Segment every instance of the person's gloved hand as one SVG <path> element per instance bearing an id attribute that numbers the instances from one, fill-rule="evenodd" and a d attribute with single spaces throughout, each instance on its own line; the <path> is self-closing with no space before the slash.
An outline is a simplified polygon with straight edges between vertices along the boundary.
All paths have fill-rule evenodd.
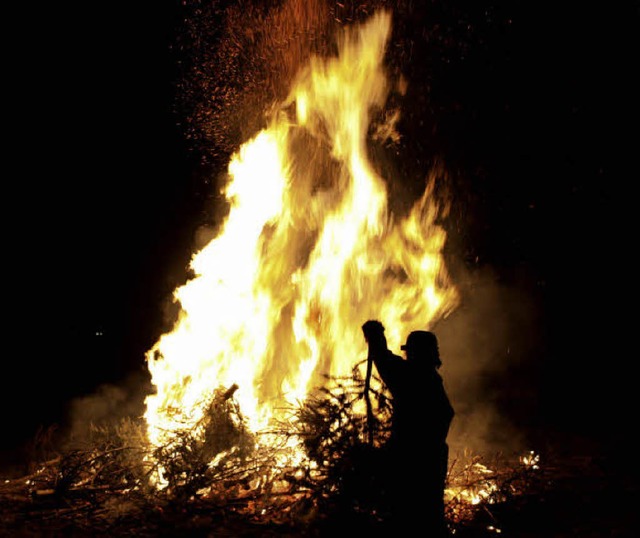
<path id="1" fill-rule="evenodd" d="M 377 320 L 369 320 L 362 325 L 362 330 L 365 338 L 367 342 L 376 341 L 384 334 L 385 329 L 381 322 Z"/>

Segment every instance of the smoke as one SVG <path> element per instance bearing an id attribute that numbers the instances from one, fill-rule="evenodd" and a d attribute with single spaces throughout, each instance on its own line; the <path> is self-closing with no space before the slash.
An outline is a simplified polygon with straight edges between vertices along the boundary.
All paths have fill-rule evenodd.
<path id="1" fill-rule="evenodd" d="M 115 427 L 125 419 L 137 420 L 141 418 L 144 412 L 144 399 L 151 389 L 148 376 L 139 372 L 134 372 L 119 384 L 102 384 L 93 393 L 74 399 L 68 404 L 67 419 L 64 424 L 65 428 L 61 437 L 62 443 L 66 448 L 81 445 L 89 440 L 93 428 L 108 427 Z"/>
<path id="2" fill-rule="evenodd" d="M 458 309 L 432 329 L 438 335 L 443 364 L 441 374 L 456 413 L 449 439 L 453 453 L 468 450 L 478 454 L 505 452 L 517 453 L 531 449 L 529 435 L 537 420 L 537 396 L 542 334 L 539 320 L 540 306 L 527 288 L 527 282 L 505 282 L 496 270 L 486 267 L 467 271 L 465 276 L 458 275 L 462 301 Z"/>

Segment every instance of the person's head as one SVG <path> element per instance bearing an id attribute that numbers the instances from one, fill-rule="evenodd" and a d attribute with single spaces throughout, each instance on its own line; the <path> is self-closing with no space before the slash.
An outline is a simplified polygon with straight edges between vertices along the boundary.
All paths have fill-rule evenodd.
<path id="1" fill-rule="evenodd" d="M 435 334 L 429 331 L 418 330 L 410 333 L 407 338 L 406 343 L 400 347 L 406 352 L 407 360 L 412 361 L 417 360 L 422 362 L 426 360 L 426 365 L 432 366 L 436 368 L 440 367 L 442 363 L 440 358 L 438 342 Z"/>

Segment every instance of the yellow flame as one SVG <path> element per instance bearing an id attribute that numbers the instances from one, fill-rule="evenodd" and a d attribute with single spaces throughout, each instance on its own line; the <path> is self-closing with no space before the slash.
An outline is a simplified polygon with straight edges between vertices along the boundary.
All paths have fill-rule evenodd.
<path id="1" fill-rule="evenodd" d="M 155 446 L 163 442 L 165 432 L 189 426 L 199 419 L 199 402 L 207 399 L 217 387 L 239 386 L 234 396 L 254 432 L 264 428 L 286 402 L 297 402 L 323 383 L 326 375 L 349 375 L 354 365 L 367 355 L 360 325 L 369 318 L 380 319 L 385 325 L 390 346 L 397 348 L 410 330 L 426 328 L 456 306 L 458 297 L 441 258 L 447 234 L 437 222 L 444 209 L 433 199 L 433 181 L 427 181 L 424 193 L 405 218 L 394 220 L 388 209 L 388 181 L 379 176 L 367 156 L 367 135 L 373 110 L 383 107 L 389 90 L 383 60 L 391 25 L 391 14 L 381 11 L 360 27 L 346 28 L 340 39 L 337 56 L 330 58 L 313 57 L 296 79 L 288 99 L 273 116 L 269 126 L 241 147 L 229 163 L 229 182 L 224 191 L 230 210 L 218 235 L 191 259 L 193 278 L 174 292 L 181 312 L 172 332 L 162 335 L 146 356 L 156 393 L 145 399 L 149 439 Z"/>

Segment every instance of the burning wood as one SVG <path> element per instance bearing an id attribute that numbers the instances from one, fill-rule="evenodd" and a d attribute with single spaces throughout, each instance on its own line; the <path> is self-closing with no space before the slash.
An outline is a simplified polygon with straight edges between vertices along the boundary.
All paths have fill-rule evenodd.
<path id="1" fill-rule="evenodd" d="M 306 528 L 320 529 L 334 521 L 352 520 L 372 529 L 386 520 L 385 488 L 376 471 L 383 460 L 390 416 L 388 403 L 383 393 L 374 393 L 374 423 L 356 409 L 362 403 L 364 382 L 356 366 L 352 378 L 331 378 L 327 386 L 290 411 L 290 420 L 276 422 L 269 431 L 250 434 L 233 396 L 234 388 L 218 390 L 208 402 L 201 423 L 190 431 L 178 430 L 163 447 L 150 447 L 144 436 L 144 422 L 128 419 L 91 428 L 89 439 L 74 444 L 54 458 L 42 463 L 28 476 L 5 481 L 0 490 L 6 528 L 15 529 L 28 525 L 55 530 L 91 528 L 95 535 L 134 527 L 136 536 L 151 536 L 163 525 L 216 527 L 242 525 L 248 528 L 279 529 L 280 535 Z M 478 457 L 469 457 L 451 462 L 447 500 L 447 516 L 453 530 L 470 526 L 479 513 L 489 513 L 492 504 L 506 503 L 541 483 L 536 459 L 514 465 L 495 461 L 490 470 Z M 304 459 L 292 450 L 291 438 L 304 448 Z M 150 479 L 162 467 L 162 488 Z M 258 442 L 261 434 L 271 437 L 267 445 Z"/>

